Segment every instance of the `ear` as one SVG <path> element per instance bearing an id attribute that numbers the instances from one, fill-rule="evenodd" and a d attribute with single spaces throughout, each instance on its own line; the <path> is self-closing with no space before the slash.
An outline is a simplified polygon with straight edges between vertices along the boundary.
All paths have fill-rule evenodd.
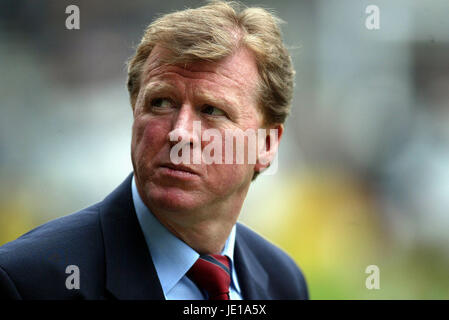
<path id="1" fill-rule="evenodd" d="M 265 131 L 265 134 L 260 134 L 260 130 L 258 133 L 258 154 L 257 161 L 254 168 L 255 172 L 261 172 L 268 168 L 269 166 L 275 158 L 276 154 L 278 151 L 280 140 L 281 140 L 284 128 L 283 124 L 277 124 L 270 127 L 262 129 L 262 132 Z"/>

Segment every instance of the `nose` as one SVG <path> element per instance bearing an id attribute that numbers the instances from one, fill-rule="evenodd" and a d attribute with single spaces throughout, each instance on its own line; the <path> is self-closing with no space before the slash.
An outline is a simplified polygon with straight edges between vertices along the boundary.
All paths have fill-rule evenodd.
<path id="1" fill-rule="evenodd" d="M 201 130 L 200 126 L 200 122 L 197 118 L 194 108 L 189 104 L 183 104 L 179 110 L 174 118 L 172 128 L 168 135 L 168 139 L 171 146 L 172 146 L 180 142 L 184 143 L 188 143 L 192 146 L 196 146 L 200 141 Z"/>

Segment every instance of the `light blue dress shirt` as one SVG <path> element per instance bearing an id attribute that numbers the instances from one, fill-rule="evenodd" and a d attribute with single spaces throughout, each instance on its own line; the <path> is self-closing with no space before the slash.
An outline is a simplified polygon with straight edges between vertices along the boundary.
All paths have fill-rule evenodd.
<path id="1" fill-rule="evenodd" d="M 148 207 L 144 204 L 137 190 L 133 175 L 132 184 L 132 193 L 133 201 L 139 223 L 142 230 L 154 264 L 164 295 L 167 300 L 202 300 L 207 299 L 207 293 L 197 287 L 186 275 L 187 272 L 193 265 L 200 256 L 196 251 L 174 235 L 164 226 L 159 221 L 151 212 Z M 234 265 L 234 250 L 236 227 L 235 224 L 228 238 L 221 254 L 227 256 L 231 262 L 231 273 L 230 300 L 242 300 L 241 293 Z"/>

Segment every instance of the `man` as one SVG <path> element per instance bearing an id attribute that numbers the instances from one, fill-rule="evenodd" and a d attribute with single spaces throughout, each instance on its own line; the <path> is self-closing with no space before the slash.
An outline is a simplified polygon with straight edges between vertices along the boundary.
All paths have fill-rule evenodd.
<path id="1" fill-rule="evenodd" d="M 134 172 L 113 192 L 101 202 L 79 212 L 47 223 L 0 248 L 0 297 L 17 299 L 308 299 L 305 278 L 292 259 L 279 249 L 237 221 L 250 184 L 274 159 L 283 131 L 283 124 L 290 108 L 294 73 L 289 55 L 284 46 L 276 19 L 264 9 L 252 8 L 239 11 L 235 3 L 213 2 L 205 6 L 173 13 L 159 18 L 148 27 L 134 57 L 129 61 L 128 86 L 134 119 L 132 134 L 131 153 Z M 267 133 L 254 161 L 250 161 L 251 142 L 248 136 L 238 141 L 238 134 L 265 129 Z M 233 146 L 226 148 L 228 132 L 237 133 L 234 138 L 244 146 L 243 163 L 238 161 Z M 203 153 L 200 162 L 192 160 L 198 150 Z M 230 152 L 232 161 L 223 161 Z M 216 161 L 204 161 L 208 155 Z"/>

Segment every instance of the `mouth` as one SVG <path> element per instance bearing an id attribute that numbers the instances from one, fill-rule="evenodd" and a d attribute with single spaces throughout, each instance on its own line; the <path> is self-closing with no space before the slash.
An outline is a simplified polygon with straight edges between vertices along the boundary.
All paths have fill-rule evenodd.
<path id="1" fill-rule="evenodd" d="M 199 174 L 198 172 L 191 168 L 184 165 L 176 165 L 171 163 L 167 163 L 160 166 L 162 168 L 163 168 L 166 173 L 173 176 L 182 177 L 198 176 Z"/>

